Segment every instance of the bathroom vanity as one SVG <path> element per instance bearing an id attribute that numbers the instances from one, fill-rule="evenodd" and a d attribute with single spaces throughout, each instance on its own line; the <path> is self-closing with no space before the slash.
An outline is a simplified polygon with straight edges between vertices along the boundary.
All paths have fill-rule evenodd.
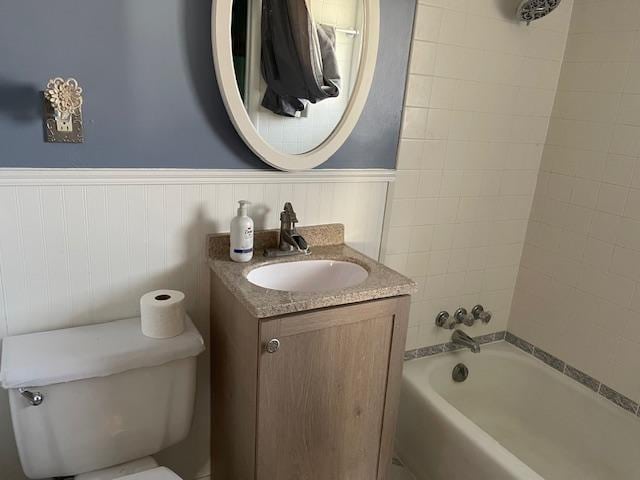
<path id="1" fill-rule="evenodd" d="M 409 279 L 344 245 L 342 224 L 299 228 L 311 247 L 311 255 L 275 259 L 262 257 L 262 249 L 277 245 L 278 231 L 257 232 L 255 242 L 256 256 L 249 264 L 240 264 L 228 261 L 228 236 L 210 236 L 212 355 L 212 446 L 213 476 L 218 480 L 362 480 L 385 479 L 391 459 L 397 413 L 398 397 L 411 294 L 416 285 Z M 320 260 L 356 264 L 368 273 L 354 285 L 338 288 L 345 279 L 342 271 L 332 278 L 333 270 L 309 271 L 308 275 L 318 275 L 317 281 L 299 283 L 301 291 L 267 289 L 250 282 L 246 276 L 264 265 L 285 263 L 293 275 L 303 262 Z"/>

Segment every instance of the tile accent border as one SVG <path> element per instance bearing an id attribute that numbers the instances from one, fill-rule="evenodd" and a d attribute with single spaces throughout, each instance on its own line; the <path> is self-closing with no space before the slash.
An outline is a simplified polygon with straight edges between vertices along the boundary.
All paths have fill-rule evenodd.
<path id="1" fill-rule="evenodd" d="M 523 351 L 531 355 L 575 381 L 588 388 L 618 406 L 635 415 L 640 416 L 640 407 L 638 403 L 609 387 L 605 384 L 578 369 L 567 364 L 565 362 L 509 332 L 508 332 L 505 340 Z"/>
<path id="2" fill-rule="evenodd" d="M 411 350 L 405 352 L 404 357 L 405 361 L 421 358 L 438 354 L 460 350 L 464 349 L 465 347 L 451 343 L 453 342 L 448 342 L 440 344 L 423 347 Z M 504 340 L 507 332 L 503 331 L 500 331 L 479 336 L 473 337 L 480 345 L 501 341 Z"/>
<path id="3" fill-rule="evenodd" d="M 573 380 L 630 413 L 640 417 L 640 404 L 637 402 L 614 390 L 605 384 L 547 352 L 508 331 L 497 332 L 475 337 L 474 338 L 478 343 L 483 344 L 505 341 L 511 344 Z M 463 349 L 464 347 L 448 343 L 428 346 L 406 351 L 404 355 L 405 362 L 407 361 Z"/>

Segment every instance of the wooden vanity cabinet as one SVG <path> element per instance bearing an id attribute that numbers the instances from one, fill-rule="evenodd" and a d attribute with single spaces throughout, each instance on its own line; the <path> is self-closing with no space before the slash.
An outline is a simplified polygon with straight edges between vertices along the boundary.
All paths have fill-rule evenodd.
<path id="1" fill-rule="evenodd" d="M 214 480 L 384 480 L 391 461 L 410 297 L 404 296 L 328 308 L 264 319 L 253 318 L 213 274 L 212 279 L 212 444 L 213 476 Z"/>

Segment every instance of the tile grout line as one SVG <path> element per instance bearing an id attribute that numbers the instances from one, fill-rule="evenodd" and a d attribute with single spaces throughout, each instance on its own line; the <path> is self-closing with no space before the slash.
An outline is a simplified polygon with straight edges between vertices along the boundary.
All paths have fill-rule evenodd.
<path id="1" fill-rule="evenodd" d="M 577 383 L 597 394 L 609 402 L 635 416 L 640 418 L 640 403 L 635 401 L 611 388 L 599 380 L 572 366 L 560 359 L 540 348 L 515 335 L 508 331 L 499 331 L 492 333 L 474 337 L 481 345 L 505 341 L 538 360 Z M 405 351 L 404 357 L 405 361 L 409 361 L 464 349 L 465 348 L 448 342 Z"/>

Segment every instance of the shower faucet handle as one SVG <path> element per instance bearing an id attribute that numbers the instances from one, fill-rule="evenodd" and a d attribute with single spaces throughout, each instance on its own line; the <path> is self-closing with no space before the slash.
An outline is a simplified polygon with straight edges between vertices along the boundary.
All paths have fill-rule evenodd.
<path id="1" fill-rule="evenodd" d="M 455 311 L 454 316 L 455 322 L 458 324 L 463 324 L 467 326 L 473 326 L 476 320 L 476 319 L 473 315 L 468 313 L 466 309 L 462 307 L 460 307 Z"/>
<path id="2" fill-rule="evenodd" d="M 451 330 L 455 328 L 456 321 L 450 317 L 450 314 L 446 311 L 440 311 L 436 317 L 435 322 L 436 326 L 447 329 Z"/>
<path id="3" fill-rule="evenodd" d="M 489 323 L 492 318 L 492 314 L 490 311 L 486 311 L 482 305 L 478 304 L 479 305 L 474 306 L 471 313 L 474 318 L 481 321 L 485 324 Z"/>

